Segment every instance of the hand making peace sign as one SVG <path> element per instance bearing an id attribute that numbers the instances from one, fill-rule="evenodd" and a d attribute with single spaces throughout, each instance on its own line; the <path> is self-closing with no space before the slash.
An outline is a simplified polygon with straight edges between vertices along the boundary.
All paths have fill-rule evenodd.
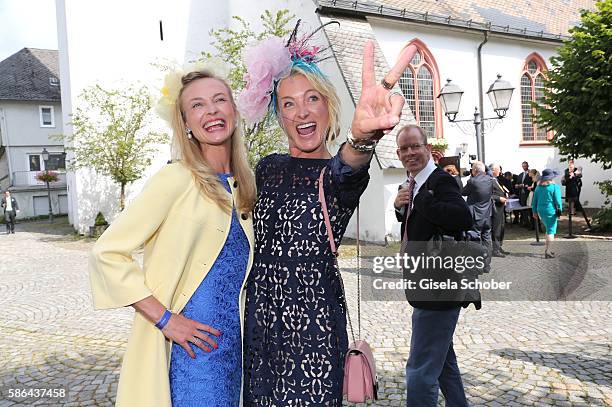
<path id="1" fill-rule="evenodd" d="M 403 49 L 399 56 L 397 61 L 381 82 L 377 84 L 374 68 L 374 44 L 371 40 L 364 45 L 362 73 L 362 88 L 361 95 L 355 110 L 351 128 L 351 132 L 354 139 L 367 139 L 378 140 L 384 135 L 383 130 L 390 130 L 399 123 L 402 110 L 405 100 L 401 93 L 392 91 L 393 86 L 398 82 L 402 74 L 408 66 L 417 50 L 416 46 L 411 45 Z"/>

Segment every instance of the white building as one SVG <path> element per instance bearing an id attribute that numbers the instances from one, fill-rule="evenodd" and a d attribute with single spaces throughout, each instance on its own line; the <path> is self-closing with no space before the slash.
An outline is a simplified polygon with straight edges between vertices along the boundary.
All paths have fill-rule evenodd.
<path id="1" fill-rule="evenodd" d="M 332 19 L 340 22 L 340 27 L 331 24 L 324 30 L 335 55 L 322 67 L 336 84 L 342 103 L 342 128 L 348 128 L 360 90 L 362 44 L 368 39 L 375 40 L 377 77 L 381 78 L 403 48 L 413 42 L 419 49 L 419 54 L 401 82 L 401 88 L 409 101 L 404 112 L 403 122 L 417 122 L 428 130 L 432 136 L 447 139 L 449 146 L 445 155 L 458 155 L 461 143 L 467 143 L 467 151 L 462 160 L 462 167 L 468 167 L 468 155 L 477 153 L 472 123 L 452 124 L 445 118 L 435 97 L 447 77 L 465 91 L 458 119 L 470 119 L 481 94 L 484 117 L 493 117 L 494 113 L 484 93 L 499 73 L 515 87 L 511 106 L 504 121 L 488 121 L 485 127 L 484 146 L 486 162 L 498 161 L 506 171 L 518 173 L 524 160 L 540 171 L 546 168 L 564 169 L 558 151 L 549 145 L 549 134 L 539 129 L 532 119 L 528 103 L 539 91 L 540 81 L 569 27 L 579 21 L 579 8 L 593 8 L 593 0 L 576 0 L 546 4 L 526 0 L 510 3 L 476 0 L 468 3 L 445 0 L 417 1 L 281 0 L 258 2 L 236 0 L 214 3 L 184 0 L 173 2 L 135 0 L 130 2 L 85 3 L 73 0 L 57 0 L 62 96 L 65 115 L 69 114 L 81 89 L 94 83 L 115 83 L 119 80 L 140 80 L 154 88 L 159 88 L 162 74 L 149 63 L 160 59 L 193 60 L 203 51 L 214 51 L 209 34 L 210 29 L 237 26 L 230 16 L 238 15 L 259 29 L 259 16 L 265 9 L 274 10 L 286 8 L 313 28 Z M 398 184 L 405 180 L 405 172 L 396 158 L 393 132 L 381 141 L 372 164 L 371 182 L 362 199 L 362 237 L 376 242 L 398 237 L 399 227 L 393 214 L 392 204 Z M 112 219 L 117 195 L 115 186 L 105 187 L 91 174 L 69 177 L 72 222 L 81 230 L 92 223 L 98 209 Z M 592 183 L 611 176 L 585 160 L 578 160 L 585 173 L 582 200 L 587 207 L 600 207 L 604 198 Z M 170 157 L 165 151 L 151 171 L 158 169 Z M 140 182 L 131 188 L 132 195 L 140 189 Z M 351 223 L 347 235 L 355 234 Z"/>
<path id="2" fill-rule="evenodd" d="M 59 180 L 49 184 L 53 214 L 68 214 L 64 150 L 63 142 L 51 137 L 62 133 L 63 128 L 58 61 L 58 51 L 32 48 L 24 48 L 0 62 L 0 190 L 9 189 L 18 202 L 20 209 L 19 218 L 47 215 L 49 211 L 49 193 L 45 183 L 36 179 L 37 175 L 46 170 L 56 172 Z M 49 153 L 48 159 L 44 161 L 43 150 Z"/>
<path id="3" fill-rule="evenodd" d="M 467 143 L 467 153 L 462 156 L 461 167 L 468 168 L 469 156 L 477 152 L 474 126 L 471 122 L 454 124 L 447 120 L 436 97 L 448 77 L 464 91 L 458 119 L 472 119 L 475 106 L 488 118 L 496 116 L 488 99 L 484 94 L 499 74 L 515 88 L 510 107 L 504 120 L 486 121 L 484 131 L 485 163 L 498 162 L 506 172 L 520 173 L 522 161 L 528 161 L 531 167 L 541 171 L 545 168 L 563 170 L 567 165 L 549 141 L 553 134 L 539 128 L 533 119 L 533 111 L 529 104 L 542 91 L 542 79 L 550 65 L 550 60 L 573 24 L 579 21 L 579 9 L 594 7 L 594 1 L 567 1 L 562 4 L 525 1 L 508 3 L 480 0 L 468 3 L 442 0 L 433 2 L 396 0 L 357 2 L 345 0 L 320 0 L 318 10 L 323 22 L 337 20 L 341 26 L 331 25 L 325 28 L 347 87 L 342 98 L 346 106 L 358 100 L 361 77 L 361 50 L 363 42 L 369 39 L 376 41 L 376 75 L 381 78 L 404 47 L 414 43 L 419 50 L 398 86 L 406 97 L 410 111 L 405 117 L 409 121 L 415 121 L 427 130 L 430 137 L 445 138 L 449 145 L 445 156 L 461 155 L 461 143 Z M 371 183 L 362 200 L 368 214 L 362 218 L 362 227 L 368 240 L 380 241 L 386 238 L 399 238 L 399 225 L 395 218 L 392 204 L 398 185 L 407 178 L 395 152 L 395 133 L 385 137 L 377 149 L 377 165 L 373 165 Z M 593 182 L 609 179 L 611 173 L 585 160 L 577 160 L 577 165 L 584 167 L 584 183 L 581 198 L 585 206 L 597 208 L 603 205 L 604 198 Z"/>

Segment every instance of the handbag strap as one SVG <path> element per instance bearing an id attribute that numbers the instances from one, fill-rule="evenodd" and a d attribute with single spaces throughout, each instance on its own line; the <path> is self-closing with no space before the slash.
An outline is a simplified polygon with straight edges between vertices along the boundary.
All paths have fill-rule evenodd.
<path id="1" fill-rule="evenodd" d="M 319 201 L 321 205 L 331 250 L 334 257 L 337 275 L 340 282 L 344 304 L 353 342 L 356 342 L 348 305 L 346 294 L 342 277 L 340 274 L 337 260 L 338 254 L 334 238 L 325 198 L 323 186 L 326 167 L 321 170 L 318 182 Z M 358 313 L 360 313 L 360 298 L 358 298 Z M 360 296 L 359 283 L 359 273 L 358 276 L 358 297 Z M 359 325 L 360 323 L 360 315 L 358 315 Z M 360 326 L 359 327 L 359 335 L 360 333 Z"/>

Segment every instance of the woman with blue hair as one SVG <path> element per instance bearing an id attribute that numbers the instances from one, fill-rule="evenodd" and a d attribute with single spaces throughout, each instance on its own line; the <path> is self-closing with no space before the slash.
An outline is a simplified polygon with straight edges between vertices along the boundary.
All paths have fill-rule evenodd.
<path id="1" fill-rule="evenodd" d="M 258 195 L 253 217 L 256 238 L 254 263 L 246 286 L 247 294 L 244 338 L 244 404 L 250 406 L 341 406 L 344 359 L 347 350 L 346 313 L 341 277 L 335 261 L 335 248 L 339 245 L 347 225 L 369 180 L 369 163 L 378 140 L 399 122 L 404 98 L 392 89 L 416 51 L 414 45 L 406 48 L 396 64 L 380 83 L 376 83 L 374 72 L 374 46 L 370 41 L 364 48 L 362 90 L 347 140 L 333 158 L 326 144 L 340 135 L 340 102 L 333 85 L 317 66 L 322 49 L 308 44 L 312 35 L 297 39 L 297 26 L 288 42 L 273 38 L 261 42 L 246 53 L 247 85 L 237 103 L 247 121 L 258 122 L 268 114 L 274 114 L 288 139 L 289 154 L 273 154 L 262 159 L 257 165 L 256 180 Z M 333 238 L 330 242 L 323 213 L 327 205 Z M 319 183 L 323 186 L 323 197 L 319 196 Z"/>

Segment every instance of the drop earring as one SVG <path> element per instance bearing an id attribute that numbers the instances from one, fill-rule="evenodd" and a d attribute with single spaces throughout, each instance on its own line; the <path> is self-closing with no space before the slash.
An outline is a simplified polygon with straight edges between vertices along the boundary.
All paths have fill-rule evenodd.
<path id="1" fill-rule="evenodd" d="M 185 131 L 186 134 L 188 139 L 191 140 L 193 136 L 192 130 L 187 128 Z"/>

